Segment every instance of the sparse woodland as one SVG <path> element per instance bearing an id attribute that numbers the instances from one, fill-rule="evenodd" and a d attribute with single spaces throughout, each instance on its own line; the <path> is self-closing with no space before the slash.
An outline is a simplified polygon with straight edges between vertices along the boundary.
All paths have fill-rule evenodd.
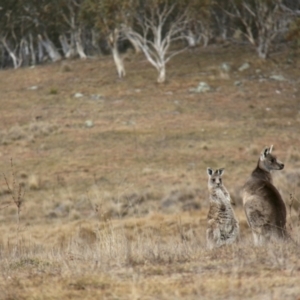
<path id="1" fill-rule="evenodd" d="M 53 62 L 66 58 L 79 58 L 84 59 L 107 53 L 112 54 L 117 70 L 118 76 L 121 78 L 127 75 L 121 53 L 126 51 L 127 47 L 132 47 L 135 52 L 143 52 L 148 61 L 158 72 L 157 82 L 166 82 L 166 65 L 173 56 L 183 51 L 188 47 L 199 45 L 206 46 L 210 43 L 222 42 L 239 43 L 248 43 L 253 47 L 260 58 L 266 59 L 272 51 L 271 47 L 277 44 L 284 43 L 293 38 L 299 44 L 299 27 L 300 5 L 297 0 L 288 1 L 280 0 L 252 1 L 174 0 L 163 1 L 157 0 L 140 1 L 136 0 L 76 0 L 30 1 L 13 0 L 3 2 L 0 7 L 0 60 L 2 68 L 13 67 L 32 66 L 49 61 Z"/>
<path id="2" fill-rule="evenodd" d="M 278 299 L 293 300 L 300 298 L 300 142 L 299 138 L 300 118 L 299 1 L 236 1 L 175 1 L 25 0 L 0 1 L 0 271 L 0 300 L 77 299 L 163 299 Z M 262 149 L 273 144 L 273 150 L 285 168 L 272 174 L 274 183 L 286 206 L 287 232 L 293 241 L 273 242 L 255 247 L 243 207 L 241 191 L 243 186 L 256 166 Z M 208 168 L 226 170 L 222 176 L 239 226 L 239 242 L 208 250 L 206 238 L 207 220 L 209 209 Z"/>

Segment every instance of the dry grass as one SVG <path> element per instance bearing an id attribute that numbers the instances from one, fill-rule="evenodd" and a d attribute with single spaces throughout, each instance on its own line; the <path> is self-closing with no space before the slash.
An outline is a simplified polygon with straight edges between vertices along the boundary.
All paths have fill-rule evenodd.
<path id="1" fill-rule="evenodd" d="M 300 269 L 299 248 L 292 244 L 280 244 L 254 248 L 244 214 L 241 208 L 239 190 L 254 167 L 261 149 L 266 145 L 274 144 L 274 151 L 285 164 L 285 170 L 275 175 L 275 181 L 286 201 L 289 212 L 289 229 L 294 239 L 299 242 L 300 158 L 299 129 L 300 118 L 299 93 L 299 62 L 296 55 L 292 65 L 288 64 L 289 50 L 282 50 L 269 61 L 262 63 L 247 49 L 223 49 L 212 46 L 207 49 L 197 49 L 174 58 L 168 66 L 168 83 L 157 86 L 155 72 L 141 55 L 126 62 L 127 78 L 118 81 L 110 56 L 82 62 L 77 60 L 25 69 L 0 71 L 0 80 L 1 117 L 0 122 L 0 168 L 9 180 L 11 172 L 10 159 L 14 161 L 15 182 L 27 191 L 21 208 L 19 229 L 17 223 L 17 215 L 5 180 L 0 181 L 1 220 L 0 265 L 2 276 L 0 280 L 0 299 L 242 299 L 299 299 L 300 292 L 299 281 Z M 212 251 L 205 250 L 205 237 L 207 206 L 207 166 L 226 168 L 225 183 L 237 204 L 236 212 L 241 224 L 241 244 Z M 200 81 L 206 81 L 215 91 L 203 94 L 193 94 L 188 90 L 197 86 Z M 230 63 L 233 71 L 226 78 L 218 71 L 222 62 Z M 269 80 L 269 75 L 281 74 L 289 80 L 281 82 Z M 242 74 L 236 70 L 246 60 L 252 66 Z M 89 129 L 85 124 L 88 119 L 94 123 Z M 236 80 L 243 82 L 240 86 L 233 85 Z M 80 92 L 82 97 L 73 97 Z"/>
<path id="2" fill-rule="evenodd" d="M 30 226 L 15 241 L 11 232 L 2 238 L 1 253 L 1 262 L 2 278 L 0 283 L 3 299 L 81 299 L 158 299 L 196 299 L 253 298 L 296 299 L 300 291 L 298 283 L 300 270 L 299 257 L 299 248 L 291 244 L 277 244 L 255 249 L 249 237 L 244 237 L 240 244 L 211 251 L 205 249 L 205 219 L 203 215 L 183 213 L 177 216 L 155 215 L 144 218 L 127 219 L 126 222 L 117 220 L 108 222 L 80 221 L 70 224 L 52 224 L 52 228 L 45 226 Z"/>

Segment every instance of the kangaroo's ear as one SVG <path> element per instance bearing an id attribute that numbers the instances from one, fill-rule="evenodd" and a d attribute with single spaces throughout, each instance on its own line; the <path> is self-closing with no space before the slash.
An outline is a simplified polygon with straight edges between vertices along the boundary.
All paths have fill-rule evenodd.
<path id="1" fill-rule="evenodd" d="M 207 174 L 210 176 L 212 176 L 214 172 L 213 169 L 212 169 L 208 167 L 207 170 Z"/>
<path id="2" fill-rule="evenodd" d="M 263 161 L 264 161 L 267 156 L 270 152 L 270 148 L 269 147 L 265 147 L 263 151 L 261 153 L 260 160 Z"/>
<path id="3" fill-rule="evenodd" d="M 225 170 L 225 168 L 221 168 L 218 170 L 218 174 L 221 176 L 224 174 Z"/>
<path id="4" fill-rule="evenodd" d="M 271 153 L 273 149 L 273 145 L 271 145 L 269 149 L 269 153 Z"/>

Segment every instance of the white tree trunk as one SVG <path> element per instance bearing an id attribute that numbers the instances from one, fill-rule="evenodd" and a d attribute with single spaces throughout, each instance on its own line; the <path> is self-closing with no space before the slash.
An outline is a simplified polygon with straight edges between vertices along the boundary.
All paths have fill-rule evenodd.
<path id="1" fill-rule="evenodd" d="M 81 31 L 79 28 L 75 33 L 75 41 L 77 52 L 79 55 L 81 59 L 86 59 L 87 57 L 85 53 L 84 54 L 84 49 L 81 37 Z"/>
<path id="2" fill-rule="evenodd" d="M 202 35 L 203 41 L 203 46 L 205 49 L 208 45 L 210 40 L 210 37 L 208 35 L 204 34 Z"/>
<path id="3" fill-rule="evenodd" d="M 63 52 L 65 57 L 68 58 L 69 54 L 70 47 L 66 37 L 63 33 L 63 35 L 60 35 L 59 38 L 60 43 L 62 47 Z"/>
<path id="4" fill-rule="evenodd" d="M 21 41 L 19 49 L 19 59 L 23 60 L 22 61 L 22 65 L 24 66 L 28 66 L 30 63 L 30 53 L 28 41 L 24 38 L 22 38 Z"/>
<path id="5" fill-rule="evenodd" d="M 17 57 L 13 50 L 11 49 L 10 48 L 6 41 L 6 38 L 2 38 L 1 40 L 4 47 L 9 54 L 13 62 L 14 68 L 16 69 L 20 67 L 22 63 L 22 59 Z"/>
<path id="6" fill-rule="evenodd" d="M 14 53 L 10 50 L 5 47 L 7 51 L 8 51 L 10 56 L 13 61 L 13 64 L 15 69 L 19 68 L 20 64 L 18 61 L 18 59 Z"/>
<path id="7" fill-rule="evenodd" d="M 189 47 L 191 47 L 191 48 L 196 46 L 197 42 L 197 40 L 195 34 L 190 30 L 188 30 L 186 37 L 187 42 Z"/>
<path id="8" fill-rule="evenodd" d="M 31 56 L 31 65 L 34 66 L 36 65 L 36 57 L 34 49 L 33 38 L 32 34 L 30 32 L 29 37 L 29 44 Z"/>
<path id="9" fill-rule="evenodd" d="M 54 45 L 48 37 L 46 33 L 44 38 L 40 35 L 38 35 L 38 37 L 49 56 L 53 62 L 60 60 L 61 60 L 61 56 Z"/>
<path id="10" fill-rule="evenodd" d="M 38 42 L 38 60 L 41 64 L 43 62 L 45 57 L 44 53 L 44 49 L 41 41 L 39 39 Z"/>
<path id="11" fill-rule="evenodd" d="M 118 50 L 118 43 L 117 45 L 119 35 L 119 31 L 116 29 L 115 28 L 114 32 L 109 35 L 109 37 L 108 41 L 111 48 L 112 53 L 113 57 L 117 70 L 119 78 L 121 78 L 125 77 L 126 74 L 124 65 L 123 60 Z"/>
<path id="12" fill-rule="evenodd" d="M 159 75 L 157 81 L 159 83 L 164 83 L 166 79 L 166 71 L 165 64 L 164 64 L 158 68 Z"/>
<path id="13" fill-rule="evenodd" d="M 116 65 L 119 78 L 121 78 L 125 77 L 126 74 L 122 58 L 121 57 L 117 48 L 118 47 L 113 47 L 112 50 L 113 57 L 115 64 Z"/>
<path id="14" fill-rule="evenodd" d="M 126 37 L 130 42 L 133 47 L 136 54 L 140 53 L 141 51 L 141 49 L 135 39 L 130 36 L 130 35 L 125 32 L 124 33 Z"/>
<path id="15" fill-rule="evenodd" d="M 258 53 L 259 58 L 263 59 L 267 59 L 269 50 L 269 40 L 267 38 L 259 37 L 258 41 L 258 45 L 256 47 L 257 55 Z"/>
<path id="16" fill-rule="evenodd" d="M 74 45 L 74 39 L 72 34 L 71 37 L 71 42 L 69 43 L 67 38 L 65 34 L 63 34 L 59 36 L 60 43 L 61 43 L 64 55 L 67 58 L 74 58 L 76 54 L 75 46 Z"/>

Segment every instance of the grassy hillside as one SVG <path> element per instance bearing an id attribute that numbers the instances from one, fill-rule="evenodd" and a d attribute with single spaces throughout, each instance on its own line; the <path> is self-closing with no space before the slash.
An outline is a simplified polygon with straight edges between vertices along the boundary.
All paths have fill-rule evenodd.
<path id="1" fill-rule="evenodd" d="M 274 144 L 274 152 L 285 165 L 285 170 L 274 174 L 275 183 L 283 195 L 289 210 L 288 223 L 289 231 L 295 240 L 300 241 L 299 229 L 300 171 L 300 88 L 299 53 L 285 49 L 279 50 L 269 61 L 262 62 L 246 47 L 226 48 L 211 46 L 207 48 L 188 51 L 174 58 L 168 65 L 167 72 L 168 82 L 162 85 L 156 83 L 157 74 L 143 56 L 126 55 L 127 78 L 118 80 L 112 59 L 108 56 L 84 61 L 74 60 L 24 69 L 0 71 L 0 168 L 4 176 L 0 179 L 1 231 L 0 247 L 1 259 L 0 299 L 242 299 L 298 299 L 300 292 L 299 279 L 300 273 L 299 246 L 278 244 L 254 249 L 241 204 L 240 189 L 257 162 L 261 150 L 267 145 Z M 206 169 L 225 167 L 224 182 L 236 203 L 235 209 L 241 225 L 241 241 L 239 245 L 210 251 L 206 249 L 205 233 L 208 204 Z M 17 200 L 19 183 L 25 193 L 18 224 L 16 206 L 12 199 L 7 183 Z M 203 80 L 213 89 L 205 93 L 191 92 Z M 224 62 L 231 66 L 228 74 L 220 67 Z M 238 70 L 247 61 L 251 67 L 243 71 Z M 275 76 L 282 75 L 284 80 L 271 79 Z"/>

